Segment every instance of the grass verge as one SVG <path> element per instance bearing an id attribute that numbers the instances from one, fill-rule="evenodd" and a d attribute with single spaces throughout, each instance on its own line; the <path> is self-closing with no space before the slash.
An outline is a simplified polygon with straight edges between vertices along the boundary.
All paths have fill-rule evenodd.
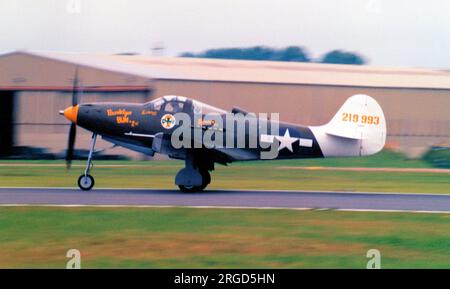
<path id="1" fill-rule="evenodd" d="M 381 264 L 383 268 L 450 268 L 448 253 L 450 249 L 450 214 L 440 214 L 351 212 L 321 211 L 265 210 L 166 208 L 62 208 L 40 207 L 1 207 L 0 212 L 0 267 L 15 268 L 33 267 L 44 268 L 64 268 L 67 261 L 66 252 L 72 248 L 80 250 L 82 268 L 295 268 L 365 268 L 368 260 L 365 253 L 373 247 L 381 252 Z"/>

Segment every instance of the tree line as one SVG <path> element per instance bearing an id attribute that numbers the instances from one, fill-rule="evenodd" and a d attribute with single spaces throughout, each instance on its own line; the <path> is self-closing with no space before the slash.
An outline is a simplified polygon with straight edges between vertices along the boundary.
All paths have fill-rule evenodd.
<path id="1" fill-rule="evenodd" d="M 301 62 L 312 62 L 338 64 L 345 64 L 362 65 L 367 63 L 363 56 L 356 53 L 340 50 L 333 50 L 326 53 L 318 60 L 311 59 L 303 47 L 297 46 L 291 46 L 277 49 L 265 46 L 252 46 L 254 47 L 219 48 L 213 49 L 209 49 L 200 53 L 186 52 L 179 55 L 182 57 L 207 58 L 226 59 L 254 60 L 258 61 L 259 60 Z"/>

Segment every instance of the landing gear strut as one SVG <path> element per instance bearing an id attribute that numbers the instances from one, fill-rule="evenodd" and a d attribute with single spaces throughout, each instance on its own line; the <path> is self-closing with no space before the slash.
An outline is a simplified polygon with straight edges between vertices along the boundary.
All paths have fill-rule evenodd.
<path id="1" fill-rule="evenodd" d="M 97 135 L 96 133 L 93 133 L 91 141 L 90 149 L 87 162 L 85 172 L 78 179 L 78 185 L 81 190 L 85 190 L 86 191 L 90 190 L 94 187 L 95 183 L 94 179 L 89 173 L 92 167 L 92 156 L 94 151 Z"/>

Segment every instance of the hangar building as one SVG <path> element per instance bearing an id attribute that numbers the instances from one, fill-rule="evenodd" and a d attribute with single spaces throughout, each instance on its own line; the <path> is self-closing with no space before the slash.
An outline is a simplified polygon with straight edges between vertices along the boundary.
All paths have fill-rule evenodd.
<path id="1" fill-rule="evenodd" d="M 430 145 L 441 143 L 450 143 L 450 71 L 413 68 L 403 68 L 260 61 L 227 60 L 102 54 L 19 51 L 0 55 L 0 151 L 2 155 L 11 154 L 13 146 L 28 146 L 48 148 L 52 152 L 62 151 L 67 145 L 68 121 L 57 112 L 70 104 L 74 76 L 77 66 L 82 93 L 78 102 L 124 101 L 129 102 L 145 102 L 163 95 L 184 95 L 229 110 L 234 106 L 255 112 L 279 112 L 281 120 L 310 125 L 318 125 L 328 122 L 349 95 L 361 93 L 371 95 L 380 103 L 386 115 L 388 134 L 387 142 L 412 156 L 418 156 Z M 76 149 L 88 148 L 89 132 L 79 129 Z M 123 149 L 115 149 L 115 153 L 125 153 L 131 156 L 137 156 Z M 99 142 L 98 148 L 110 146 L 103 142 Z"/>

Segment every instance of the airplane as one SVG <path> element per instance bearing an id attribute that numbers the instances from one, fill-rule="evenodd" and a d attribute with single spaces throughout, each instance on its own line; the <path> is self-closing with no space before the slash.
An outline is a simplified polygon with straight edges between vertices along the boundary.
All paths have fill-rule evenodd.
<path id="1" fill-rule="evenodd" d="M 145 103 L 88 103 L 78 104 L 78 89 L 74 89 L 72 97 L 72 105 L 59 113 L 71 121 L 66 159 L 69 168 L 73 157 L 77 125 L 92 132 L 92 137 L 86 167 L 83 174 L 78 178 L 78 185 L 81 190 L 91 190 L 96 182 L 90 174 L 97 136 L 116 145 L 151 156 L 157 153 L 164 154 L 174 159 L 184 160 L 185 166 L 176 174 L 175 183 L 182 192 L 202 192 L 211 182 L 210 172 L 214 170 L 216 164 L 226 165 L 232 162 L 254 160 L 262 160 L 262 152 L 268 149 L 261 147 L 249 147 L 247 141 L 243 147 L 207 147 L 203 144 L 199 147 L 186 147 L 176 148 L 171 141 L 171 137 L 181 125 L 175 119 L 176 114 L 182 112 L 189 116 L 193 116 L 195 112 L 201 111 L 201 116 L 211 113 L 224 117 L 227 111 L 187 97 L 173 95 L 161 97 Z M 279 127 L 275 132 L 268 133 L 257 131 L 258 143 L 267 142 L 275 144 L 277 152 L 275 159 L 291 159 L 354 156 L 365 156 L 377 153 L 384 147 L 386 136 L 386 122 L 382 109 L 375 99 L 367 95 L 359 94 L 349 97 L 331 120 L 326 124 L 319 126 L 306 126 L 277 121 L 269 127 Z M 200 118 L 200 120 L 190 122 L 190 129 L 200 131 L 202 135 L 212 130 L 221 131 L 231 130 L 231 126 L 217 129 L 213 122 Z M 234 107 L 230 114 L 248 115 L 247 111 Z M 244 134 L 248 142 L 251 132 L 247 129 Z M 74 88 L 78 80 L 74 79 Z M 258 127 L 262 124 L 258 119 Z M 235 136 L 237 131 L 233 129 Z"/>

